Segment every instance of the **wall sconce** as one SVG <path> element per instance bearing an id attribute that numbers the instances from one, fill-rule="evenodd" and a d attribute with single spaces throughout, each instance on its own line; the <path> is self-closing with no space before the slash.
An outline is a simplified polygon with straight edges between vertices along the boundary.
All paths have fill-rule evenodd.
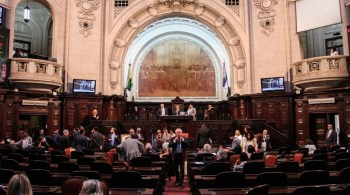
<path id="1" fill-rule="evenodd" d="M 53 91 L 52 94 L 53 96 L 57 96 L 57 92 L 55 91 Z"/>
<path id="2" fill-rule="evenodd" d="M 28 0 L 27 1 L 27 5 L 24 9 L 24 20 L 27 24 L 29 22 L 30 18 L 30 9 L 28 5 Z"/>

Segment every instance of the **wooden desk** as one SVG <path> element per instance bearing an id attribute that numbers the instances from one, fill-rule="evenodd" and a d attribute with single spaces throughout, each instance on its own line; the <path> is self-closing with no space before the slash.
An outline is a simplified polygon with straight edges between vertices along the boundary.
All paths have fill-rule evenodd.
<path id="1" fill-rule="evenodd" d="M 217 189 L 200 189 L 198 194 L 201 195 L 246 195 L 251 188 L 225 188 L 221 189 L 215 188 Z M 269 194 L 278 195 L 292 194 L 293 192 L 297 187 L 295 186 L 288 186 L 284 188 L 271 188 L 270 186 L 269 193 Z M 330 184 L 326 185 L 321 185 L 330 187 L 331 195 L 342 195 L 343 190 L 346 185 L 344 184 Z"/>

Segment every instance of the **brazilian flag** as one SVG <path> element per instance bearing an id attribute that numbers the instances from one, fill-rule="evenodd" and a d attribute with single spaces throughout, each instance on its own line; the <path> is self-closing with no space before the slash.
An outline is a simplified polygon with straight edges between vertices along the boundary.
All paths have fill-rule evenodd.
<path id="1" fill-rule="evenodd" d="M 130 91 L 131 91 L 132 85 L 133 87 L 132 78 L 131 63 L 129 63 L 128 77 L 127 86 L 127 90 Z"/>

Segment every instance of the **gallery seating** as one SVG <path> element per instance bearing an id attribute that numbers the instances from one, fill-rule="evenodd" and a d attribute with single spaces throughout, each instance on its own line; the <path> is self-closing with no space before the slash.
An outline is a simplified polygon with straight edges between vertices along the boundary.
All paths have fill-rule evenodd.
<path id="1" fill-rule="evenodd" d="M 245 185 L 245 174 L 241 172 L 237 172 L 229 171 L 227 172 L 222 172 L 216 175 L 215 182 L 215 187 L 218 188 L 243 188 Z"/>

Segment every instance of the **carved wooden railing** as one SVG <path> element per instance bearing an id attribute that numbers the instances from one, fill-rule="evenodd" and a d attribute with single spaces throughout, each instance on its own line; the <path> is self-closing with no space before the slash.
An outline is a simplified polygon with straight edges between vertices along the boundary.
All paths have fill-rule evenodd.
<path id="1" fill-rule="evenodd" d="M 44 60 L 28 58 L 11 58 L 11 67 L 9 79 L 17 88 L 21 90 L 40 91 L 44 91 L 49 92 L 54 90 L 62 86 L 62 66 L 54 62 Z"/>
<path id="2" fill-rule="evenodd" d="M 326 56 L 311 58 L 300 61 L 293 64 L 293 83 L 297 89 L 311 90 L 318 89 L 324 89 L 333 88 L 341 85 L 343 82 L 348 80 L 349 78 L 347 59 L 348 56 L 338 55 L 340 56 Z"/>

